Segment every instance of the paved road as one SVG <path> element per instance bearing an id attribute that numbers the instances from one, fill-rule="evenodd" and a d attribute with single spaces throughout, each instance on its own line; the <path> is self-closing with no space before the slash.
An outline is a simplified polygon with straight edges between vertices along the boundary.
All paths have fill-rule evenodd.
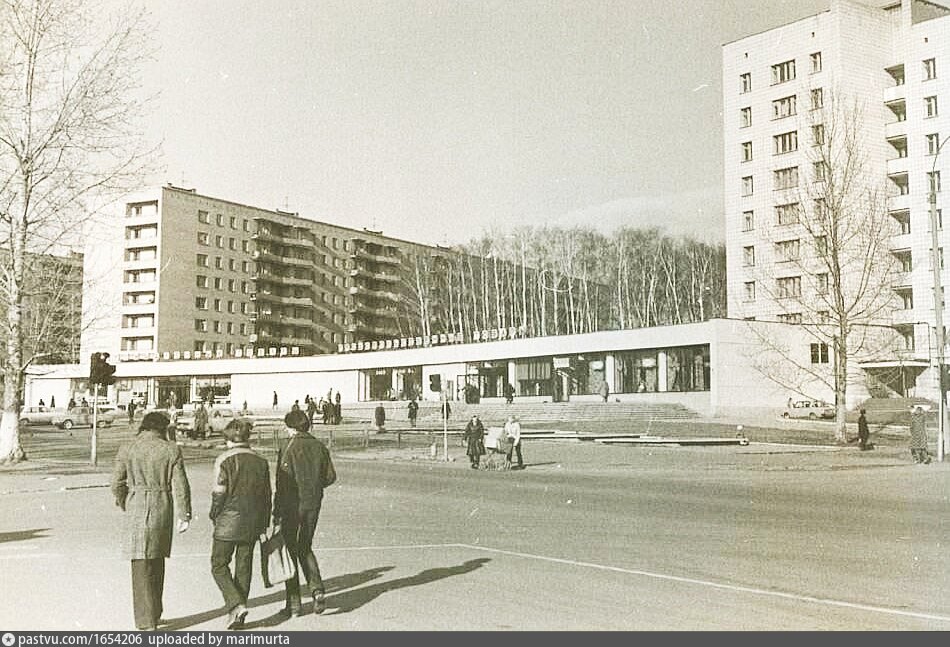
<path id="1" fill-rule="evenodd" d="M 757 445 L 741 448 L 626 448 L 534 442 L 527 446 L 530 469 L 522 472 L 473 472 L 461 460 L 449 464 L 426 461 L 410 453 L 379 453 L 377 461 L 337 456 L 340 482 L 329 491 L 315 543 L 330 590 L 328 614 L 280 621 L 281 595 L 254 583 L 250 626 L 263 629 L 457 630 L 692 629 L 950 629 L 949 465 L 912 466 L 898 453 Z M 117 558 L 116 535 L 109 527 L 121 521 L 99 473 L 69 468 L 6 474 L 0 478 L 0 561 L 7 595 L 15 595 L 18 603 L 0 605 L 0 628 L 129 629 L 131 624 L 128 565 Z M 194 453 L 188 461 L 198 520 L 176 543 L 166 584 L 166 614 L 174 628 L 219 629 L 223 621 L 220 598 L 208 572 L 210 528 L 206 522 L 210 460 Z M 482 614 L 467 613 L 475 600 Z"/>

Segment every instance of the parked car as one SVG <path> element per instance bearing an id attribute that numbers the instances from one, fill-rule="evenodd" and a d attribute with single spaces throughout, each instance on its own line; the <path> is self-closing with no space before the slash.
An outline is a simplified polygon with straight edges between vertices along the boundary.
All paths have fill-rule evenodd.
<path id="1" fill-rule="evenodd" d="M 212 408 L 208 410 L 208 435 L 216 433 L 221 435 L 227 425 L 239 415 L 231 409 Z M 188 434 L 193 432 L 195 427 L 195 410 L 192 409 L 181 412 L 176 419 L 176 430 Z"/>
<path id="2" fill-rule="evenodd" d="M 94 412 L 92 407 L 75 407 L 65 412 L 58 413 L 52 417 L 51 424 L 55 425 L 63 429 L 68 430 L 78 426 L 92 426 Z M 98 424 L 102 426 L 108 426 L 114 422 L 120 413 L 113 407 L 100 405 L 98 413 Z"/>
<path id="3" fill-rule="evenodd" d="M 52 424 L 52 418 L 56 415 L 62 413 L 62 409 L 55 409 L 47 407 L 26 407 L 21 410 L 20 417 L 20 425 L 48 425 Z"/>
<path id="4" fill-rule="evenodd" d="M 791 402 L 791 406 L 787 407 L 783 415 L 784 418 L 803 418 L 816 419 L 820 418 L 827 419 L 834 418 L 836 414 L 834 407 L 826 402 L 817 400 L 803 400 Z"/>

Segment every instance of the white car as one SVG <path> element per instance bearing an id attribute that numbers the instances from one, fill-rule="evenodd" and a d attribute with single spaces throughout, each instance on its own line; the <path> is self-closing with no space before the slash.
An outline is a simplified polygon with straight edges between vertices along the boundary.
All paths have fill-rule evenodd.
<path id="1" fill-rule="evenodd" d="M 229 409 L 212 408 L 206 410 L 208 413 L 208 429 L 207 434 L 210 435 L 215 433 L 222 434 L 226 426 L 233 420 L 238 417 L 237 413 Z M 193 432 L 195 427 L 195 410 L 188 410 L 180 413 L 176 419 L 175 427 L 178 431 L 182 431 L 186 433 Z"/>
<path id="2" fill-rule="evenodd" d="M 92 426 L 94 414 L 93 407 L 74 407 L 65 412 L 56 414 L 51 420 L 51 424 L 66 430 L 79 426 Z M 109 407 L 99 406 L 97 424 L 104 427 L 109 426 L 118 417 L 119 413 L 114 407 Z"/>
<path id="3" fill-rule="evenodd" d="M 785 418 L 789 418 L 830 419 L 836 417 L 835 408 L 826 402 L 818 400 L 801 400 L 792 402 L 782 415 Z"/>

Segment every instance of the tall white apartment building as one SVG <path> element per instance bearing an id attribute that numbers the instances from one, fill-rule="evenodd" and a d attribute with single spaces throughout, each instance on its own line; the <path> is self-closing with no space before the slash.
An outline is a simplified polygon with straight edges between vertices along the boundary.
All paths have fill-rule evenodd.
<path id="1" fill-rule="evenodd" d="M 829 10 L 723 45 L 724 195 L 726 226 L 728 311 L 729 317 L 804 323 L 823 315 L 817 308 L 803 308 L 803 304 L 819 303 L 828 278 L 817 263 L 813 274 L 804 260 L 822 244 L 802 228 L 792 207 L 822 175 L 812 148 L 823 140 L 822 115 L 832 98 L 840 104 L 859 108 L 863 152 L 870 184 L 887 194 L 888 225 L 894 230 L 888 247 L 896 262 L 892 287 L 893 307 L 881 312 L 878 323 L 896 328 L 904 340 L 893 360 L 909 367 L 892 386 L 894 390 L 917 395 L 934 395 L 936 381 L 930 371 L 934 315 L 933 274 L 931 261 L 930 190 L 936 188 L 938 215 L 947 203 L 950 145 L 939 147 L 950 138 L 950 4 L 917 0 L 873 1 L 832 0 Z M 939 248 L 950 247 L 950 227 L 945 228 L 938 226 Z M 941 271 L 945 291 L 950 283 L 950 265 Z"/>

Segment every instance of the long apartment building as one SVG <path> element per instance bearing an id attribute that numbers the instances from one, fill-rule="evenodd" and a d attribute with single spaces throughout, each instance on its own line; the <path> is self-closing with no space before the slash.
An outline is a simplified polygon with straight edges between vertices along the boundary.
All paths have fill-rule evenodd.
<path id="1" fill-rule="evenodd" d="M 723 45 L 724 166 L 728 296 L 729 317 L 803 323 L 823 317 L 817 305 L 827 293 L 827 270 L 819 263 L 809 263 L 824 243 L 798 221 L 803 209 L 820 208 L 816 201 L 804 205 L 827 170 L 814 148 L 823 145 L 829 104 L 833 100 L 860 119 L 860 139 L 868 186 L 886 193 L 887 227 L 891 227 L 890 250 L 896 262 L 890 294 L 893 306 L 881 311 L 879 324 L 895 327 L 901 334 L 904 348 L 899 359 L 916 358 L 921 371 L 930 362 L 931 330 L 934 321 L 930 215 L 930 190 L 936 189 L 939 247 L 950 247 L 950 228 L 942 228 L 942 208 L 947 201 L 940 177 L 950 165 L 950 146 L 938 149 L 950 136 L 950 5 L 916 0 L 886 2 L 833 0 L 827 11 Z M 944 268 L 941 274 L 946 291 L 950 268 Z"/>
<path id="2" fill-rule="evenodd" d="M 114 235 L 119 245 L 100 245 L 87 256 L 96 266 L 89 271 L 89 288 L 96 296 L 87 300 L 85 314 L 88 329 L 83 351 L 108 350 L 120 361 L 310 355 L 337 351 L 343 344 L 416 335 L 418 326 L 413 317 L 418 295 L 412 293 L 420 258 L 425 256 L 427 267 L 434 267 L 449 250 L 391 238 L 369 230 L 358 230 L 306 219 L 284 211 L 263 209 L 207 196 L 169 185 L 131 196 L 115 220 Z"/>

